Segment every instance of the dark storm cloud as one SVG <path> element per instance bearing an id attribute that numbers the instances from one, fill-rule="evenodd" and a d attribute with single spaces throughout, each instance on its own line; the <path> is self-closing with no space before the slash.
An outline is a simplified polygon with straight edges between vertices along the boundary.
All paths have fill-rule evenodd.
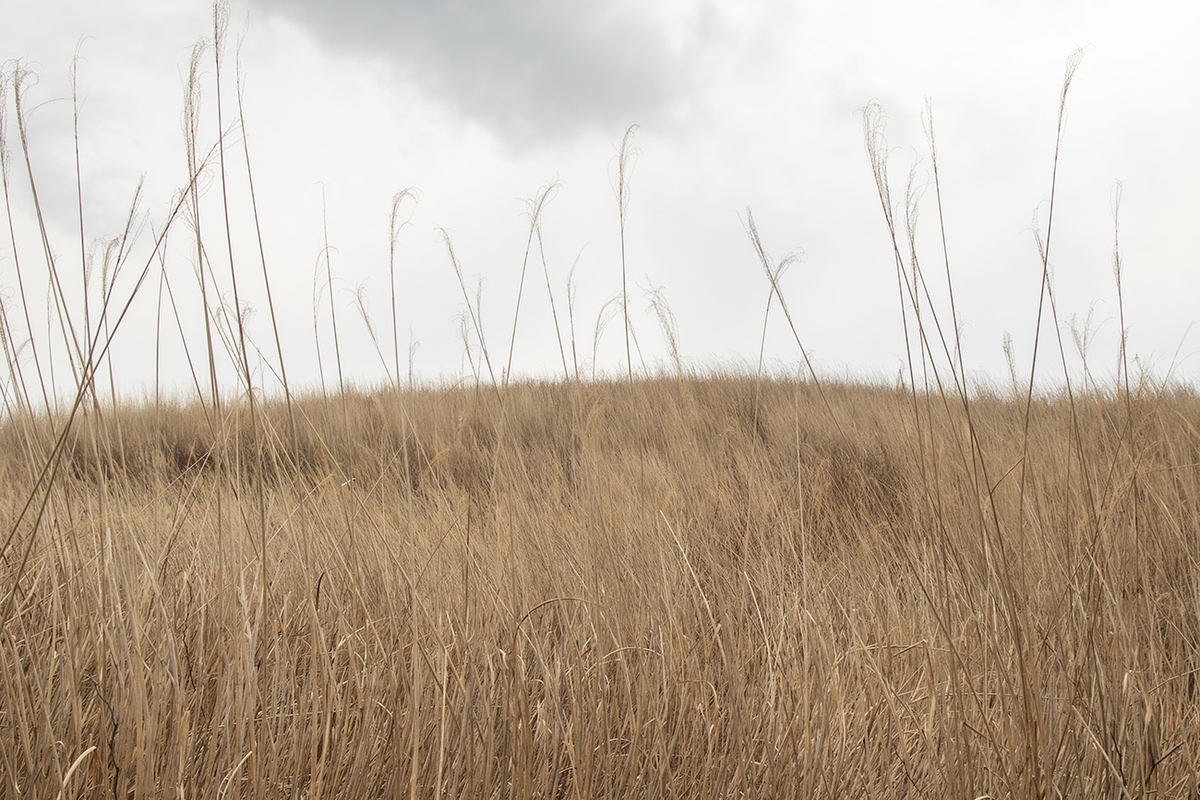
<path id="1" fill-rule="evenodd" d="M 253 0 L 257 6 L 301 24 L 320 43 L 340 53 L 385 59 L 399 76 L 419 86 L 426 96 L 480 123 L 517 148 L 598 128 L 608 134 L 632 122 L 647 124 L 681 120 L 696 103 L 707 71 L 715 67 L 730 46 L 720 10 L 712 3 L 689 4 L 688 13 L 668 19 L 654 13 L 664 6 L 634 2 L 596 2 L 589 0 L 355 0 Z"/>

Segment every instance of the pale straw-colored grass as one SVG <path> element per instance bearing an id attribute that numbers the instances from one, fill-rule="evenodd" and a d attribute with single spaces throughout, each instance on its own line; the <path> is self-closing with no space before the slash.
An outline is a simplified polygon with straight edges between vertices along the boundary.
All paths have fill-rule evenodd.
<path id="1" fill-rule="evenodd" d="M 146 277 L 161 271 L 160 315 L 180 319 L 161 246 L 139 264 L 123 244 L 105 250 L 105 275 L 75 316 L 50 249 L 42 266 L 12 240 L 18 290 L 3 307 L 6 402 L 0 453 L 0 795 L 14 797 L 647 797 L 1196 797 L 1200 740 L 1196 679 L 1200 664 L 1200 400 L 1192 390 L 1130 374 L 1122 341 L 1120 381 L 1034 391 L 1036 363 L 1006 396 L 967 387 L 946 254 L 950 308 L 932 306 L 909 230 L 893 220 L 880 115 L 866 110 L 868 150 L 892 238 L 910 362 L 896 389 L 821 379 L 809 363 L 779 280 L 789 260 L 772 261 L 748 212 L 746 230 L 767 277 L 765 315 L 778 303 L 799 346 L 799 378 L 702 373 L 685 366 L 666 298 L 652 296 L 675 368 L 669 377 L 634 376 L 627 293 L 622 273 L 627 370 L 620 381 L 579 380 L 572 283 L 566 298 L 573 363 L 560 383 L 535 383 L 495 374 L 473 300 L 446 234 L 471 324 L 463 323 L 475 385 L 437 388 L 402 382 L 393 287 L 392 386 L 358 393 L 338 370 L 339 391 L 302 396 L 283 380 L 278 402 L 253 381 L 240 314 L 222 310 L 204 238 L 230 220 L 202 220 L 198 177 L 224 165 L 223 150 L 203 150 L 197 90 L 203 48 L 193 57 L 185 120 L 190 178 L 156 241 L 160 245 L 177 218 L 188 222 L 205 309 L 205 340 L 188 343 L 196 402 L 136 404 L 94 388 L 109 345 Z M 35 336 L 22 275 L 46 267 L 58 342 Z M 1042 246 L 1047 326 L 1060 331 L 1048 274 L 1050 220 Z M 630 128 L 620 148 L 619 222 L 626 223 Z M 530 242 L 539 237 L 545 192 L 530 206 Z M 393 202 L 389 280 L 396 286 L 397 205 Z M 217 363 L 241 364 L 237 382 L 219 386 Z M 364 303 L 359 308 L 386 369 L 384 352 Z M 26 97 L 20 68 L 3 80 Z M 22 104 L 15 105 L 23 155 L 27 154 Z M 15 197 L 5 154 L 5 204 Z M 115 289 L 120 269 L 140 277 Z"/>

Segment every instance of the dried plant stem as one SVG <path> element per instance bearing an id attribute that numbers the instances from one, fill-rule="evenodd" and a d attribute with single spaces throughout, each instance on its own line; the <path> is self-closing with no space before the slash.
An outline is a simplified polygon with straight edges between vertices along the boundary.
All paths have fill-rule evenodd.
<path id="1" fill-rule="evenodd" d="M 332 330 L 338 378 L 339 394 L 344 420 L 348 426 L 349 421 L 346 403 L 346 390 L 341 357 L 341 351 L 336 320 L 336 307 L 334 287 L 331 268 L 331 250 L 328 237 L 327 210 L 325 188 L 322 184 L 322 226 L 323 242 L 322 255 L 324 260 L 326 275 L 326 285 L 328 290 L 331 327 Z"/>
<path id="2" fill-rule="evenodd" d="M 245 123 L 245 115 L 243 99 L 243 81 L 241 73 L 240 48 L 239 44 L 235 75 L 238 115 L 238 121 L 245 159 L 248 190 L 265 290 L 280 370 L 280 377 L 288 410 L 289 430 L 292 440 L 298 435 L 292 401 L 292 393 L 289 385 L 269 275 L 254 183 L 248 139 Z"/>
<path id="3" fill-rule="evenodd" d="M 622 280 L 622 309 L 624 320 L 628 375 L 631 384 L 633 380 L 631 351 L 630 346 L 631 330 L 628 309 L 628 299 L 625 237 L 627 213 L 630 196 L 629 182 L 639 153 L 631 144 L 632 138 L 639 126 L 635 124 L 629 126 L 624 133 L 617 157 L 617 184 L 616 188 L 619 212 L 620 241 Z"/>
<path id="4" fill-rule="evenodd" d="M 546 204 L 558 188 L 558 184 L 552 183 L 542 188 L 534 198 L 528 202 L 528 214 L 530 221 L 526 247 L 520 275 L 507 363 L 503 375 L 503 388 L 506 389 L 511 376 L 512 364 L 515 348 L 515 343 L 524 283 L 534 236 L 538 235 L 539 247 L 541 242 L 540 229 L 541 216 Z"/>

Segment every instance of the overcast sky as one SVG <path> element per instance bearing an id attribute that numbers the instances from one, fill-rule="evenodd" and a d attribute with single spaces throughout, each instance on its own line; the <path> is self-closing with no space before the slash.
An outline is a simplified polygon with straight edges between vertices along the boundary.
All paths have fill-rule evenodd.
<path id="1" fill-rule="evenodd" d="M 1148 368 L 1194 381 L 1200 374 L 1199 339 L 1190 333 L 1200 298 L 1200 95 L 1199 6 L 1181 2 L 873 2 L 550 2 L 240 0 L 231 5 L 222 68 L 224 122 L 237 122 L 235 66 L 243 76 L 245 127 L 264 246 L 289 378 L 310 389 L 318 384 L 314 295 L 326 383 L 337 383 L 328 305 L 332 298 L 346 380 L 374 386 L 394 370 L 388 261 L 391 197 L 412 186 L 420 202 L 406 203 L 395 255 L 402 370 L 431 381 L 472 374 L 459 330 L 467 307 L 443 241 L 447 231 L 472 294 L 481 287 L 482 324 L 495 371 L 506 365 L 529 225 L 526 203 L 550 182 L 559 182 L 541 217 L 546 270 L 534 251 L 525 280 L 512 364 L 516 375 L 562 376 L 555 312 L 569 372 L 623 374 L 626 350 L 619 318 L 594 335 L 606 302 L 622 288 L 615 155 L 626 126 L 638 124 L 625 232 L 635 369 L 667 369 L 670 352 L 648 298 L 657 287 L 677 319 L 680 351 L 688 367 L 755 368 L 770 287 L 744 229 L 748 206 L 771 257 L 800 256 L 780 281 L 799 334 L 819 371 L 893 381 L 905 358 L 894 258 L 864 143 L 862 109 L 874 100 L 885 116 L 895 203 L 901 203 L 910 167 L 922 189 L 917 248 L 930 281 L 944 286 L 938 217 L 921 114 L 928 97 L 934 112 L 946 233 L 967 368 L 977 377 L 1007 382 L 1003 337 L 1011 334 L 1018 370 L 1028 373 L 1042 275 L 1032 222 L 1046 226 L 1059 97 L 1068 56 L 1079 47 L 1084 55 L 1067 101 L 1050 257 L 1060 319 L 1095 328 L 1090 364 L 1100 378 L 1115 375 L 1119 334 L 1113 265 L 1113 185 L 1123 182 L 1120 239 L 1129 352 Z M 120 234 L 139 178 L 145 177 L 140 246 L 116 284 L 127 295 L 187 173 L 181 118 L 193 45 L 213 35 L 210 5 L 124 0 L 102 4 L 51 0 L 6 11 L 0 53 L 33 71 L 24 105 L 38 196 L 67 292 L 78 302 L 81 271 L 69 70 L 78 47 L 79 139 L 86 242 Z M 15 337 L 27 338 L 15 267 L 19 259 L 39 347 L 46 341 L 46 271 L 15 120 L 12 62 L 5 67 L 6 147 L 17 248 L 0 236 L 0 287 Z M 267 309 L 240 128 L 232 129 L 226 152 L 234 263 L 258 358 L 258 383 L 273 391 L 277 354 Z M 153 268 L 113 345 L 117 380 L 128 393 L 153 385 L 160 268 Z M 193 233 L 181 217 L 167 239 L 166 267 L 192 358 L 203 359 L 204 339 Z M 202 181 L 201 229 L 217 290 L 232 302 L 218 170 L 213 166 Z M 183 390 L 192 385 L 175 318 L 167 310 L 158 335 L 162 380 Z M 777 305 L 770 314 L 766 359 L 777 370 L 795 371 L 801 355 Z M 215 73 L 211 49 L 200 63 L 202 147 L 217 141 Z M 323 195 L 333 286 L 325 290 Z M 383 359 L 372 344 L 356 296 L 374 323 Z M 568 310 L 568 276 L 574 263 L 574 307 Z"/>

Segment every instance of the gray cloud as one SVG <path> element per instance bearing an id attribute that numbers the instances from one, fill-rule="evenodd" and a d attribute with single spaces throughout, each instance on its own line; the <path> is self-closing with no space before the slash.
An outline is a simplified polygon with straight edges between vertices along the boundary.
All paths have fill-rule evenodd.
<path id="1" fill-rule="evenodd" d="M 579 0 L 343 0 L 252 0 L 256 6 L 300 24 L 318 41 L 334 51 L 385 60 L 400 78 L 417 85 L 427 97 L 488 128 L 514 149 L 594 130 L 615 134 L 626 124 L 683 124 L 702 102 L 707 79 L 725 61 L 754 51 L 754 31 L 746 32 L 744 20 L 734 21 L 712 0 L 696 3 L 668 18 L 657 4 Z"/>

